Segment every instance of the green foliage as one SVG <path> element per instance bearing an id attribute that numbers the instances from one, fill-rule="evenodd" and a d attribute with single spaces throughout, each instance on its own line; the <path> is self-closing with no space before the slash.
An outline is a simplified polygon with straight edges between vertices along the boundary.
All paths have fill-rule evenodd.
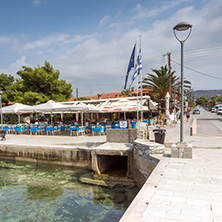
<path id="1" fill-rule="evenodd" d="M 151 88 L 154 90 L 151 92 L 151 96 L 154 100 L 157 99 L 164 99 L 167 92 L 169 92 L 169 73 L 167 67 L 168 66 L 161 66 L 160 70 L 154 69 L 151 70 L 155 73 L 154 74 L 150 73 L 147 73 L 147 78 L 146 76 L 143 80 L 143 88 Z M 179 77 L 174 76 L 175 72 L 174 70 L 172 73 L 171 71 L 171 78 L 172 88 L 175 88 L 175 90 L 179 90 L 181 83 L 179 80 Z M 184 88 L 190 88 L 191 83 L 187 80 L 184 80 Z"/>
<path id="2" fill-rule="evenodd" d="M 10 86 L 12 85 L 14 81 L 14 77 L 12 75 L 8 75 L 3 73 L 1 74 L 0 75 L 0 88 L 2 91 L 2 102 L 6 104 L 8 104 L 9 99 L 8 98 L 7 91 L 8 91 Z"/>
<path id="3" fill-rule="evenodd" d="M 214 89 L 216 90 L 195 90 L 194 96 L 195 98 L 196 99 L 202 96 L 204 96 L 209 99 L 215 96 L 217 97 L 217 95 L 221 95 L 222 93 L 222 89 L 217 89 L 219 90 Z"/>
<path id="4" fill-rule="evenodd" d="M 215 105 L 219 103 L 222 103 L 222 95 L 218 96 L 213 96 L 209 99 L 208 103 L 208 107 L 211 108 Z"/>
<path id="5" fill-rule="evenodd" d="M 77 99 L 81 101 L 88 100 L 86 97 L 81 97 Z"/>
<path id="6" fill-rule="evenodd" d="M 3 73 L 1 74 L 0 75 L 0 88 L 2 91 L 6 91 L 9 86 L 13 84 L 14 80 L 14 77 L 12 75 L 8 75 Z"/>
<path id="7" fill-rule="evenodd" d="M 134 87 L 131 87 L 131 89 L 122 90 L 121 93 L 122 96 L 129 96 L 131 91 L 132 93 L 134 91 Z"/>
<path id="8" fill-rule="evenodd" d="M 208 99 L 204 96 L 199 97 L 201 98 L 196 99 L 196 103 L 197 105 L 206 106 L 208 105 Z"/>
<path id="9" fill-rule="evenodd" d="M 67 101 L 71 97 L 72 93 L 71 85 L 64 80 L 59 80 L 60 72 L 52 67 L 49 62 L 45 61 L 45 63 L 43 67 L 38 66 L 34 68 L 23 66 L 17 73 L 20 78 L 19 78 L 14 81 L 14 77 L 10 75 L 2 74 L 0 76 L 0 80 L 2 79 L 4 84 L 4 88 L 0 83 L 0 87 L 4 92 L 2 96 L 3 102 L 8 103 L 8 101 L 12 101 L 30 105 L 39 104 L 51 100 L 58 101 L 56 102 Z"/>

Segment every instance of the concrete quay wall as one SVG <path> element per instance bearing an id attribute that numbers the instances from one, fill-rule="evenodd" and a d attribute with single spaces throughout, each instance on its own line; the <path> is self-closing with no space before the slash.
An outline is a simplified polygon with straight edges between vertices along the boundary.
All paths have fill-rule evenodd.
<path id="1" fill-rule="evenodd" d="M 135 142 L 134 140 L 133 159 L 133 177 L 134 181 L 136 181 L 138 187 L 141 188 L 146 181 L 149 177 L 159 162 L 159 158 L 155 157 L 150 153 L 152 153 L 154 149 L 156 144 L 155 143 L 142 141 L 136 140 Z"/>
<path id="2" fill-rule="evenodd" d="M 39 163 L 53 164 L 57 165 L 70 166 L 82 167 L 91 169 L 91 149 L 87 149 L 71 148 L 67 149 L 63 148 L 58 148 L 38 146 L 24 145 L 11 145 L 1 144 L 0 147 L 0 158 L 3 159 L 9 159 L 17 161 L 25 161 Z"/>

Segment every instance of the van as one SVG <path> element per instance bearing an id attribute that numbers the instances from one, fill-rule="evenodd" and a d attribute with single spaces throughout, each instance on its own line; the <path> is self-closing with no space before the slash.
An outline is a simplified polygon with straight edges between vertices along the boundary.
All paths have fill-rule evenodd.
<path id="1" fill-rule="evenodd" d="M 217 113 L 217 115 L 222 115 L 222 108 L 218 108 Z"/>
<path id="2" fill-rule="evenodd" d="M 211 112 L 214 113 L 216 112 L 216 108 L 214 107 L 212 107 Z"/>

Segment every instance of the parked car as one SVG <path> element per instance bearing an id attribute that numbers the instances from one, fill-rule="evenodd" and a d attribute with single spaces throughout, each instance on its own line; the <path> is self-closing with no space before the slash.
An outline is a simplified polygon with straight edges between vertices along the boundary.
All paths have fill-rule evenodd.
<path id="1" fill-rule="evenodd" d="M 200 114 L 200 110 L 197 108 L 196 107 L 193 111 L 193 114 Z"/>
<path id="2" fill-rule="evenodd" d="M 214 113 L 215 113 L 217 109 L 214 107 L 212 107 L 211 112 Z"/>
<path id="3" fill-rule="evenodd" d="M 218 108 L 217 113 L 217 115 L 222 115 L 222 108 Z"/>

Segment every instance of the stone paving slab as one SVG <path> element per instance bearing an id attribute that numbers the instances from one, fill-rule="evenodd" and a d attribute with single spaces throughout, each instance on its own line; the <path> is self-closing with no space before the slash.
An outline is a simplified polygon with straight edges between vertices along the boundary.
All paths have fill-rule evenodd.
<path id="1" fill-rule="evenodd" d="M 193 150 L 193 159 L 178 159 L 163 157 L 160 163 L 162 162 L 162 166 L 158 165 L 145 184 L 131 205 L 121 221 L 133 222 L 137 221 L 146 222 L 217 222 L 222 221 L 222 149 L 205 149 L 197 148 Z M 131 219 L 130 214 L 137 208 L 141 208 L 140 215 L 134 213 L 135 217 Z M 154 179 L 158 177 L 158 181 Z M 141 192 L 142 198 L 140 195 Z"/>

